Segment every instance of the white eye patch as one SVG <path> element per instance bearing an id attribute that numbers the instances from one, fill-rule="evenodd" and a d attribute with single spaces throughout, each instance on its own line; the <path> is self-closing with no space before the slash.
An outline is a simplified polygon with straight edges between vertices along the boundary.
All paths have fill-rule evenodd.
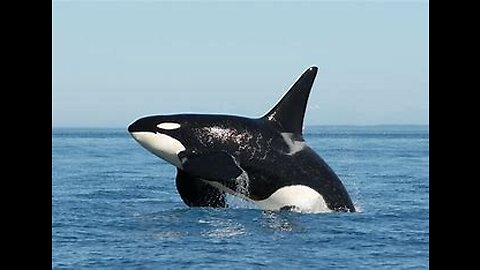
<path id="1" fill-rule="evenodd" d="M 180 128 L 181 125 L 177 123 L 171 122 L 163 122 L 165 123 L 161 123 L 157 125 L 158 128 L 167 130 L 171 130 Z"/>

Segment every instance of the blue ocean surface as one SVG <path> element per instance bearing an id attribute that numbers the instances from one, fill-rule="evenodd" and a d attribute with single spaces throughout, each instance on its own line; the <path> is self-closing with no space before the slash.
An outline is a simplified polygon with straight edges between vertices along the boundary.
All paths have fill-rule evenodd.
<path id="1" fill-rule="evenodd" d="M 151 154 L 134 141 L 125 129 L 52 129 L 52 269 L 106 268 L 111 269 L 327 269 L 427 269 L 429 262 L 429 135 L 428 126 L 307 126 L 304 132 L 305 141 L 328 163 L 341 179 L 359 211 L 355 213 L 333 213 L 305 214 L 285 211 L 279 212 L 262 211 L 247 203 L 229 197 L 232 208 L 224 209 L 202 208 L 187 208 L 176 191 L 175 182 L 176 168 Z"/>

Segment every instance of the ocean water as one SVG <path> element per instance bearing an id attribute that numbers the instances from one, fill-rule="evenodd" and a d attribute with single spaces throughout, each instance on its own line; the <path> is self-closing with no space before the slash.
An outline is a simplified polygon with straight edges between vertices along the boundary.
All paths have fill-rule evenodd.
<path id="1" fill-rule="evenodd" d="M 306 214 L 290 212 L 270 212 L 257 209 L 250 204 L 229 198 L 234 208 L 224 209 L 202 208 L 188 208 L 182 201 L 175 188 L 175 168 L 149 153 L 133 140 L 125 129 L 52 129 L 52 269 L 106 268 L 111 269 L 373 269 L 427 269 L 429 264 L 429 139 L 428 126 L 384 126 L 362 127 L 340 126 L 307 126 L 304 132 L 305 141 L 323 157 L 339 176 L 360 212 L 354 213 L 338 213 Z"/>

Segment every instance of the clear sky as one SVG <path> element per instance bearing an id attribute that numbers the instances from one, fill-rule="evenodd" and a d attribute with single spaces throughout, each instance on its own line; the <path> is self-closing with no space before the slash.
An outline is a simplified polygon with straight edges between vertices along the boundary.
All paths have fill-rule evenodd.
<path id="1" fill-rule="evenodd" d="M 196 113 L 218 113 L 258 117 L 268 111 L 302 72 L 311 65 L 319 66 L 319 71 L 310 98 L 305 119 L 307 125 L 329 125 L 428 124 L 428 1 L 360 1 L 272 2 L 268 1 L 232 2 L 98 1 L 53 1 L 52 5 L 52 123 L 54 127 L 125 127 L 139 116 L 155 114 Z"/>

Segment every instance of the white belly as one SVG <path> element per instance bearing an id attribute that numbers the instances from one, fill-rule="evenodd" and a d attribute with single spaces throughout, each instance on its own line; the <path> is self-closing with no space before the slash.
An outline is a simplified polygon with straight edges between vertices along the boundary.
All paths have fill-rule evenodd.
<path id="1" fill-rule="evenodd" d="M 302 185 L 294 185 L 290 186 L 283 187 L 274 192 L 271 196 L 266 199 L 258 201 L 253 201 L 261 208 L 267 210 L 279 210 L 283 207 L 288 206 L 293 206 L 293 211 L 303 212 L 310 213 L 331 212 L 321 194 L 309 187 Z"/>
<path id="2" fill-rule="evenodd" d="M 282 207 L 289 206 L 294 208 L 290 210 L 305 213 L 319 213 L 332 212 L 328 207 L 322 195 L 313 189 L 303 185 L 298 185 L 286 186 L 279 189 L 266 199 L 257 201 L 249 198 L 243 194 L 234 191 L 224 186 L 217 182 L 203 180 L 206 182 L 222 191 L 252 202 L 256 204 L 260 208 L 264 210 L 269 210 L 276 211 L 281 209 Z"/>

